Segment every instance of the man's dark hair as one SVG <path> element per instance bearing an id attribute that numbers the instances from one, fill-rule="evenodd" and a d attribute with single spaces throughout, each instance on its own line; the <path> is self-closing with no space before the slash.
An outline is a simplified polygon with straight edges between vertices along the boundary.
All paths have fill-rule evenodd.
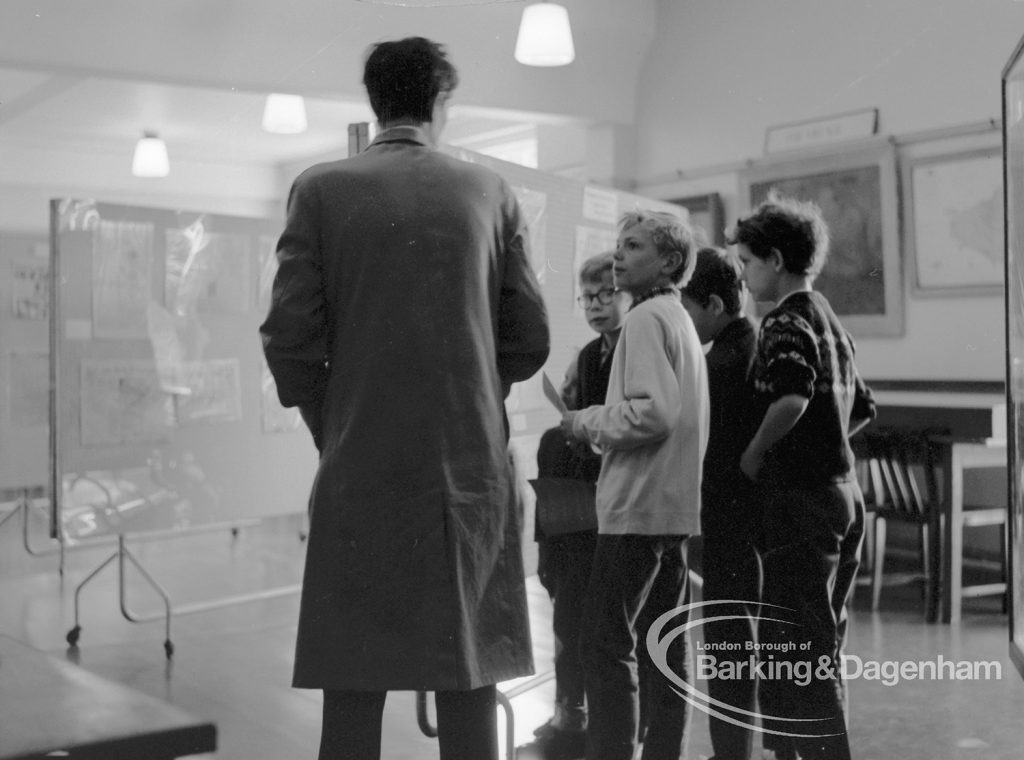
<path id="1" fill-rule="evenodd" d="M 379 122 L 386 123 L 397 119 L 410 118 L 420 122 L 431 121 L 435 101 L 439 95 L 449 93 L 457 86 L 458 80 L 456 69 L 447 59 L 444 46 L 421 37 L 411 37 L 400 40 L 378 43 L 371 47 L 364 68 L 363 83 L 367 90 L 371 106 Z"/>
<path id="2" fill-rule="evenodd" d="M 740 312 L 742 301 L 741 265 L 735 256 L 722 249 L 711 247 L 704 247 L 697 251 L 695 270 L 690 280 L 682 290 L 683 293 L 704 308 L 710 303 L 710 297 L 715 294 L 722 300 L 725 312 L 730 315 L 735 315 Z"/>

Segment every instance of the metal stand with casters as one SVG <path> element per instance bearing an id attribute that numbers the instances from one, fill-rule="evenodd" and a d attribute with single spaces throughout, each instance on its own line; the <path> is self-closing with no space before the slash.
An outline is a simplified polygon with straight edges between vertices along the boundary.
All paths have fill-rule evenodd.
<path id="1" fill-rule="evenodd" d="M 296 594 L 302 589 L 300 584 L 220 598 L 204 602 L 172 607 L 170 596 L 157 580 L 149 573 L 127 546 L 127 536 L 120 533 L 117 537 L 117 549 L 86 576 L 76 587 L 74 599 L 74 627 L 66 634 L 66 640 L 70 647 L 76 648 L 82 631 L 80 612 L 80 596 L 84 587 L 106 567 L 116 560 L 118 568 L 118 593 L 121 613 L 129 622 L 142 623 L 165 619 L 165 633 L 164 650 L 168 660 L 173 656 L 174 646 L 171 637 L 171 614 L 190 614 L 213 610 L 237 604 L 264 600 Z M 130 562 L 147 583 L 163 600 L 164 612 L 136 613 L 129 608 L 127 598 L 127 576 L 126 567 Z M 176 530 L 139 534 L 139 538 L 149 539 L 183 535 L 184 531 Z M 225 526 L 206 526 L 202 529 L 187 532 L 208 532 Z M 238 525 L 231 525 L 233 535 L 237 535 Z M 247 524 L 257 524 L 259 520 L 252 520 Z"/>
<path id="2" fill-rule="evenodd" d="M 20 513 L 22 517 L 22 541 L 26 552 L 32 556 L 39 557 L 59 555 L 58 571 L 62 578 L 64 574 L 66 545 L 62 533 L 52 538 L 56 545 L 39 550 L 31 545 L 29 524 L 31 511 L 33 507 L 33 492 L 43 490 L 39 488 L 24 488 L 18 490 L 18 496 L 14 504 L 14 508 L 0 519 L 0 527 Z"/>

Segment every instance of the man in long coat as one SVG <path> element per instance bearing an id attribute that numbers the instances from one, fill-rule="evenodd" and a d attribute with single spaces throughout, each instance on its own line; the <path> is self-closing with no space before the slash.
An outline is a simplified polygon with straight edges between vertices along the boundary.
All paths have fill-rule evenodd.
<path id="1" fill-rule="evenodd" d="M 441 46 L 420 37 L 375 45 L 367 59 L 363 79 L 382 131 L 363 154 L 305 170 L 291 188 L 270 312 L 261 328 L 265 354 L 284 406 L 298 406 L 315 439 L 321 458 L 311 494 L 309 543 L 301 602 L 293 686 L 325 690 L 321 757 L 379 757 L 381 715 L 387 689 L 436 691 L 441 758 L 496 757 L 494 683 L 533 672 L 513 478 L 509 466 L 503 401 L 512 383 L 527 379 L 541 367 L 550 349 L 547 317 L 537 282 L 529 265 L 525 224 L 509 185 L 491 170 L 453 159 L 435 149 L 456 75 Z"/>

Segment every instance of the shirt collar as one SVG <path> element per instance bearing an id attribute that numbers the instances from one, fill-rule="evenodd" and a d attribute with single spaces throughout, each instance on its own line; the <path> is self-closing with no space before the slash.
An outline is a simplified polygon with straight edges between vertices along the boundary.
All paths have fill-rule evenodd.
<path id="1" fill-rule="evenodd" d="M 642 303 L 658 296 L 669 295 L 673 296 L 677 301 L 680 300 L 680 291 L 674 284 L 663 286 L 655 287 L 635 298 L 629 308 L 630 311 Z"/>
<path id="2" fill-rule="evenodd" d="M 798 297 L 801 295 L 805 296 L 814 291 L 803 289 L 799 289 L 797 290 L 791 291 L 778 300 L 775 305 L 776 307 L 780 305 L 784 302 L 794 297 Z"/>
<path id="3" fill-rule="evenodd" d="M 420 127 L 408 125 L 402 125 L 389 128 L 384 130 L 378 134 L 368 147 L 384 143 L 403 142 L 411 142 L 422 145 L 426 147 L 431 147 L 431 143 L 424 130 Z"/>

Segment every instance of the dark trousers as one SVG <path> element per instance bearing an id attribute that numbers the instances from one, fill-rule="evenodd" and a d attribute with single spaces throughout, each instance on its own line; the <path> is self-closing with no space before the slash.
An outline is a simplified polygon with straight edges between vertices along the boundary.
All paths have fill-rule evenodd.
<path id="1" fill-rule="evenodd" d="M 380 760 L 382 717 L 387 691 L 370 691 L 324 690 L 322 734 L 318 760 Z M 465 691 L 439 691 L 435 693 L 438 738 L 441 760 L 498 760 L 496 705 L 496 687 L 492 685 Z"/>
<path id="2" fill-rule="evenodd" d="M 543 538 L 538 543 L 538 574 L 540 581 L 551 597 L 553 606 L 554 659 L 556 687 L 556 719 L 563 717 L 577 720 L 579 729 L 585 726 L 585 692 L 580 651 L 580 633 L 583 621 L 583 607 L 597 542 L 597 532 L 588 531 Z M 557 725 L 562 729 L 570 726 Z"/>
<path id="3" fill-rule="evenodd" d="M 671 681 L 651 662 L 647 652 L 647 629 L 659 616 L 687 602 L 688 584 L 682 536 L 599 535 L 585 603 L 581 644 L 588 709 L 587 760 L 631 760 L 637 744 L 643 703 L 643 760 L 678 760 L 682 753 L 688 716 L 687 703 L 673 691 Z M 679 635 L 667 649 L 666 664 L 679 679 L 687 680 L 686 635 Z M 685 616 L 679 616 L 666 631 L 686 622 Z"/>
<path id="4" fill-rule="evenodd" d="M 774 650 L 763 650 L 761 660 L 770 659 L 777 665 L 776 676 L 761 680 L 759 691 L 762 713 L 778 719 L 765 719 L 766 729 L 796 734 L 793 741 L 803 760 L 848 760 L 850 753 L 845 714 L 846 698 L 841 672 L 841 657 L 846 635 L 846 605 L 854 584 L 864 526 L 864 502 L 858 485 L 852 481 L 814 486 L 767 486 L 764 491 L 765 507 L 764 602 L 790 610 L 777 616 L 791 616 L 791 624 L 762 622 L 760 629 L 762 644 L 775 646 Z M 804 668 L 809 679 L 802 686 L 799 678 L 787 677 L 785 667 Z M 777 608 L 764 607 L 762 616 Z M 790 652 L 783 649 L 797 644 Z M 802 651 L 800 643 L 810 647 Z"/>
<path id="5" fill-rule="evenodd" d="M 737 535 L 734 523 L 732 536 L 718 531 L 703 532 L 703 601 L 734 600 L 740 603 L 716 605 L 705 610 L 707 617 L 737 617 L 704 625 L 704 640 L 717 668 L 727 662 L 746 663 L 753 652 L 746 644 L 756 641 L 756 624 L 753 616 L 757 614 L 761 593 L 761 563 L 759 553 L 750 535 Z M 738 712 L 733 713 L 722 707 L 716 708 L 744 725 L 738 725 L 714 716 L 709 716 L 709 729 L 715 760 L 749 760 L 755 735 L 752 728 L 754 717 Z M 730 675 L 741 674 L 735 678 L 709 678 L 707 686 L 710 697 L 730 707 L 750 713 L 757 711 L 756 679 L 750 670 L 736 667 L 735 671 L 722 670 Z M 734 650 L 717 648 L 720 643 L 739 646 Z M 742 505 L 754 515 L 754 504 Z"/>

